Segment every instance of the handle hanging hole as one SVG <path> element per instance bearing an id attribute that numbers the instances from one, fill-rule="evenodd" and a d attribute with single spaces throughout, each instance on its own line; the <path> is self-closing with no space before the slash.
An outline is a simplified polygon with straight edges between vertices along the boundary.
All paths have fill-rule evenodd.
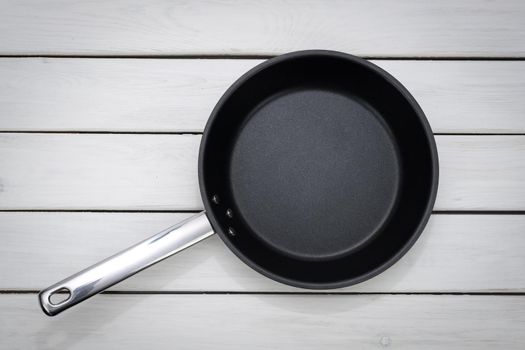
<path id="1" fill-rule="evenodd" d="M 71 294 L 70 290 L 64 287 L 51 293 L 49 296 L 49 303 L 55 306 L 63 303 L 70 299 L 71 295 Z"/>

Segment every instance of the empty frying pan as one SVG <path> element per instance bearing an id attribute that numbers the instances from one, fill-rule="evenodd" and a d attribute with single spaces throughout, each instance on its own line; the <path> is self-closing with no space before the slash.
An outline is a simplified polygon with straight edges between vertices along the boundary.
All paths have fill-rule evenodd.
<path id="1" fill-rule="evenodd" d="M 422 111 L 414 99 L 402 85 L 386 72 L 365 60 L 339 52 L 314 50 L 290 53 L 266 61 L 246 73 L 228 89 L 212 112 L 202 137 L 198 164 L 200 190 L 205 211 L 40 292 L 39 299 L 45 314 L 55 315 L 149 266 L 217 232 L 229 249 L 246 264 L 271 279 L 293 286 L 311 289 L 327 289 L 348 286 L 368 279 L 385 270 L 404 255 L 421 233 L 431 213 L 438 186 L 438 157 L 432 132 Z M 51 295 L 64 291 L 62 300 L 53 302 Z"/>

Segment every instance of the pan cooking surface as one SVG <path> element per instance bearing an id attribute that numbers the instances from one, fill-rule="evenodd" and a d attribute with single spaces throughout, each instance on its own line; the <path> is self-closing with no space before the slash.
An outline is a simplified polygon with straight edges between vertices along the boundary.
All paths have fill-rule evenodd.
<path id="1" fill-rule="evenodd" d="M 381 121 L 381 116 L 363 101 L 352 95 L 315 87 L 299 88 L 278 93 L 267 99 L 253 110 L 239 134 L 232 153 L 230 167 L 231 186 L 234 200 L 239 208 L 240 214 L 258 237 L 275 249 L 300 259 L 331 259 L 358 249 L 366 244 L 386 223 L 395 205 L 400 182 L 400 167 L 395 142 L 386 124 Z"/>

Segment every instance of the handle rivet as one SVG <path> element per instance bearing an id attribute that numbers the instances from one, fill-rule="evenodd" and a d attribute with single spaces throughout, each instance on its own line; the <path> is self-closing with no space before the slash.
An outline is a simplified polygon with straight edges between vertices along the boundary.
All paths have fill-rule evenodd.
<path id="1" fill-rule="evenodd" d="M 231 236 L 235 236 L 236 234 L 235 230 L 231 227 L 229 227 L 228 230 L 228 234 Z"/>
<path id="2" fill-rule="evenodd" d="M 218 204 L 220 203 L 220 199 L 219 199 L 218 195 L 213 195 L 212 200 L 213 203 Z"/>
<path id="3" fill-rule="evenodd" d="M 229 218 L 233 218 L 233 211 L 231 209 L 227 209 L 226 212 L 226 216 Z"/>

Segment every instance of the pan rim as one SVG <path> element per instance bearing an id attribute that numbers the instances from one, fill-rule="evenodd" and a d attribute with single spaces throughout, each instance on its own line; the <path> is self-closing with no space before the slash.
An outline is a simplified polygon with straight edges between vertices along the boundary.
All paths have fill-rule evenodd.
<path id="1" fill-rule="evenodd" d="M 213 229 L 230 250 L 242 261 L 254 270 L 271 279 L 290 286 L 315 290 L 342 288 L 356 284 L 372 278 L 385 271 L 402 258 L 411 248 L 421 235 L 429 220 L 436 200 L 439 181 L 439 161 L 436 143 L 431 127 L 423 111 L 415 99 L 401 83 L 389 73 L 367 60 L 340 51 L 312 49 L 291 52 L 267 60 L 257 65 L 238 78 L 225 92 L 216 104 L 209 117 L 204 130 L 199 149 L 198 166 L 199 189 L 206 213 Z M 226 236 L 212 212 L 212 205 L 207 195 L 204 177 L 204 155 L 209 133 L 223 105 L 239 87 L 243 85 L 248 79 L 269 67 L 291 59 L 301 58 L 308 56 L 319 56 L 334 57 L 349 61 L 375 73 L 396 89 L 409 104 L 414 111 L 420 123 L 430 150 L 431 160 L 431 182 L 429 196 L 424 212 L 410 238 L 396 253 L 375 268 L 353 278 L 331 282 L 307 282 L 285 277 L 267 270 L 254 262 L 234 245 Z"/>

